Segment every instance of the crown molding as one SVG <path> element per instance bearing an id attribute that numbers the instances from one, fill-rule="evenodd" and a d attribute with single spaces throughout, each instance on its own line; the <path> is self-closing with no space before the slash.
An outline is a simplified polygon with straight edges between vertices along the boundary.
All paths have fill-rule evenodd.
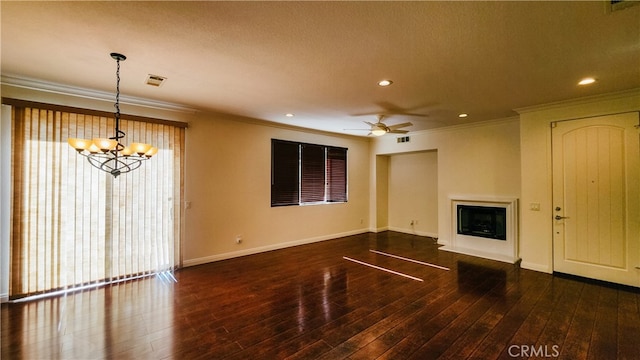
<path id="1" fill-rule="evenodd" d="M 627 90 L 611 93 L 595 95 L 550 103 L 531 106 L 514 109 L 518 114 L 522 114 L 534 112 L 564 108 L 568 106 L 575 106 L 589 104 L 600 101 L 610 101 L 627 98 L 635 96 L 640 96 L 640 88 L 633 88 Z"/>
<path id="2" fill-rule="evenodd" d="M 501 125 L 514 122 L 519 122 L 519 116 L 512 116 L 510 117 L 502 118 L 490 120 L 481 121 L 477 121 L 435 128 L 416 131 L 412 131 L 406 135 L 430 134 L 441 132 L 445 132 L 462 130 L 474 128 L 479 127 L 483 127 L 490 126 Z"/>
<path id="3" fill-rule="evenodd" d="M 78 97 L 94 100 L 113 102 L 113 93 L 72 86 L 30 78 L 4 74 L 0 76 L 0 84 L 20 88 L 63 95 Z M 200 110 L 179 104 L 130 96 L 120 95 L 120 103 L 135 106 L 185 113 L 195 113 Z"/>

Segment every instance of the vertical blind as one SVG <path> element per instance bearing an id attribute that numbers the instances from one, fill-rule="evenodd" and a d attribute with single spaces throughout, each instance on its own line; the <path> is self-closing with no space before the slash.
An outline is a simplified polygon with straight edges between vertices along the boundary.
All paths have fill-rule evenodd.
<path id="1" fill-rule="evenodd" d="M 347 149 L 344 148 L 272 139 L 272 159 L 271 206 L 281 206 L 328 202 L 347 202 Z"/>
<path id="2" fill-rule="evenodd" d="M 120 128 L 127 133 L 124 141 L 150 143 L 159 148 L 159 152 L 135 171 L 116 178 L 93 167 L 66 142 L 69 137 L 85 138 L 108 137 L 113 136 L 114 118 L 57 110 L 13 106 L 12 111 L 12 176 L 13 180 L 11 252 L 10 297 L 15 298 L 113 281 L 174 269 L 180 262 L 181 210 L 183 189 L 184 127 L 160 123 L 151 123 L 121 119 Z"/>

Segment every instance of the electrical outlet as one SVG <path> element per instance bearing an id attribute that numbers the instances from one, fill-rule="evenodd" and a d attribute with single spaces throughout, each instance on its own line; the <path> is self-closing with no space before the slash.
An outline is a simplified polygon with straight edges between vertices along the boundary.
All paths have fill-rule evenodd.
<path id="1" fill-rule="evenodd" d="M 410 223 L 411 226 L 415 225 L 414 224 L 414 220 L 411 220 Z"/>
<path id="2" fill-rule="evenodd" d="M 243 240 L 241 235 L 237 235 L 235 240 L 236 244 L 241 244 Z"/>

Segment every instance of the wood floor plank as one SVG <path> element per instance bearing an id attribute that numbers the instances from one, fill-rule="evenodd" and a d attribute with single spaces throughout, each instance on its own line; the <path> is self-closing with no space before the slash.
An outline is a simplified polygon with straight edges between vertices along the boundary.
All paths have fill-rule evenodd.
<path id="1" fill-rule="evenodd" d="M 618 290 L 610 288 L 604 288 L 599 291 L 598 307 L 595 310 L 596 314 L 594 326 L 588 352 L 588 359 L 601 359 L 606 358 L 618 353 L 617 350 L 618 312 L 617 308 L 618 304 Z"/>
<path id="2" fill-rule="evenodd" d="M 243 359 L 425 359 L 509 358 L 508 346 L 519 343 L 535 346 L 558 345 L 561 359 L 601 358 L 612 354 L 620 359 L 637 359 L 637 340 L 640 336 L 640 290 L 615 287 L 521 269 L 515 265 L 441 251 L 433 239 L 394 232 L 381 232 L 356 235 L 185 268 L 176 272 L 177 284 L 151 277 L 71 294 L 21 303 L 4 303 L 1 308 L 0 356 L 4 359 Z M 344 260 L 343 255 L 424 279 L 420 282 Z M 448 271 L 374 253 L 370 249 L 448 267 Z"/>
<path id="3" fill-rule="evenodd" d="M 560 353 L 560 357 L 571 359 L 586 359 L 588 354 L 592 333 L 594 327 L 596 314 L 595 310 L 598 305 L 599 292 L 602 288 L 593 284 L 584 284 L 574 315 L 567 331 L 567 334 Z"/>
<path id="4" fill-rule="evenodd" d="M 640 293 L 635 293 L 626 290 L 618 292 L 618 298 L 617 317 L 618 321 L 617 340 L 617 359 L 632 359 L 632 356 L 640 357 L 640 348 L 637 341 L 630 341 L 630 339 L 640 339 Z"/>

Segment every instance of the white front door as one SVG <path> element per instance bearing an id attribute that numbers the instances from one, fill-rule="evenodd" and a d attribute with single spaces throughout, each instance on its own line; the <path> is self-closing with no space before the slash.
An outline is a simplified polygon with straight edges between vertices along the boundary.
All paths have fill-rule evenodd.
<path id="1" fill-rule="evenodd" d="M 552 129 L 553 173 L 553 193 L 554 271 L 640 287 L 640 134 L 637 127 L 639 123 L 638 113 L 622 114 L 559 122 L 554 123 Z"/>

